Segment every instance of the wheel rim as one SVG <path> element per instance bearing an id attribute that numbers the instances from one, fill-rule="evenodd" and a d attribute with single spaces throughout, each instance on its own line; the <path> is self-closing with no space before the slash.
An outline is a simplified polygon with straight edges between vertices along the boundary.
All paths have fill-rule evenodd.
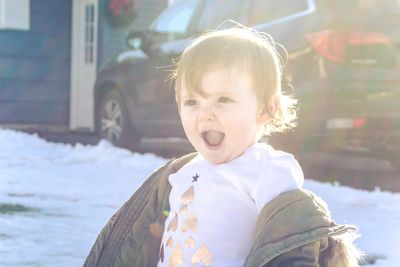
<path id="1" fill-rule="evenodd" d="M 103 137 L 104 137 L 111 142 L 114 143 L 118 142 L 120 139 L 122 131 L 122 125 L 123 121 L 122 110 L 120 104 L 114 100 L 110 100 L 105 103 L 104 107 L 104 111 L 103 115 L 101 119 L 101 129 Z"/>

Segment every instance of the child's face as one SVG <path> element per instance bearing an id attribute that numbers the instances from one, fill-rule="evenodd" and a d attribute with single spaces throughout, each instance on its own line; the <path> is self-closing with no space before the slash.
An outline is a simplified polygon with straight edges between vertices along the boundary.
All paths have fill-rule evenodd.
<path id="1" fill-rule="evenodd" d="M 253 88 L 251 76 L 246 73 L 242 73 L 225 68 L 221 68 L 207 72 L 201 78 L 200 85 L 202 90 L 207 95 L 203 96 L 195 93 L 191 96 L 183 84 L 180 94 L 180 114 L 183 127 L 188 138 L 191 143 L 200 154 L 211 163 L 218 164 L 231 161 L 242 154 L 247 148 L 257 142 L 257 135 L 262 127 L 271 119 L 266 113 L 261 113 L 257 107 L 257 99 Z"/>

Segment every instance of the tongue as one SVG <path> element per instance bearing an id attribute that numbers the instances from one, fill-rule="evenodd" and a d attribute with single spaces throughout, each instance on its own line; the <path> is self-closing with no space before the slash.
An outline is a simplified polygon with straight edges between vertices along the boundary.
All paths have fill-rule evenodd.
<path id="1" fill-rule="evenodd" d="M 219 146 L 222 142 L 224 138 L 224 133 L 216 131 L 208 131 L 204 133 L 204 138 L 208 145 L 213 146 Z"/>

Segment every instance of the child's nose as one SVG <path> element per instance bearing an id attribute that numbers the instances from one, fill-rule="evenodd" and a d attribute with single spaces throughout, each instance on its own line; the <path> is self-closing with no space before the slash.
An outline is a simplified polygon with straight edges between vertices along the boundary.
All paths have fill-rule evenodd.
<path id="1" fill-rule="evenodd" d="M 212 108 L 209 107 L 205 107 L 201 109 L 200 114 L 200 119 L 203 121 L 211 121 L 216 119 L 215 113 L 214 112 Z"/>

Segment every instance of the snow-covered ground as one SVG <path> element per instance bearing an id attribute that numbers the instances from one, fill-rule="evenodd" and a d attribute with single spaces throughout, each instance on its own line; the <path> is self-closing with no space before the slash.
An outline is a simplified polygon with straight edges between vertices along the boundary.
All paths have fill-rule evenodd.
<path id="1" fill-rule="evenodd" d="M 138 187 L 151 172 L 167 160 L 150 154 L 135 154 L 123 149 L 116 148 L 103 141 L 96 146 L 68 145 L 50 143 L 34 135 L 8 130 L 0 129 L 0 266 L 52 266 L 81 266 L 95 238 L 104 224 L 112 214 Z M 368 254 L 380 258 L 373 266 L 380 267 L 400 267 L 400 193 L 382 192 L 378 191 L 370 192 L 337 185 L 326 184 L 307 180 L 305 187 L 319 194 L 328 202 L 334 218 L 339 222 L 358 225 L 361 236 L 357 241 L 358 246 Z"/>

